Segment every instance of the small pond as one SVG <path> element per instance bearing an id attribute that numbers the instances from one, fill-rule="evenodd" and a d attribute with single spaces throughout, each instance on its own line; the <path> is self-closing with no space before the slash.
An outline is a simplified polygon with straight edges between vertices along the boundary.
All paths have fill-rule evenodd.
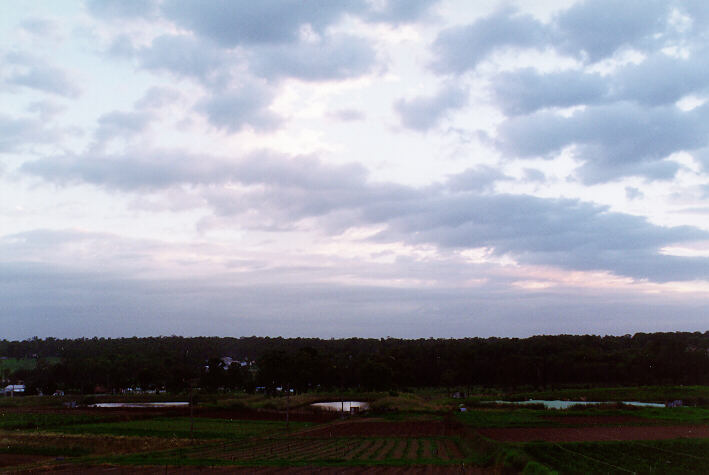
<path id="1" fill-rule="evenodd" d="M 364 411 L 369 409 L 369 403 L 360 401 L 335 401 L 331 402 L 324 402 L 314 403 L 310 406 L 322 409 L 328 411 L 334 411 L 357 412 Z"/>
<path id="2" fill-rule="evenodd" d="M 543 404 L 546 409 L 567 409 L 573 406 L 580 405 L 588 405 L 611 404 L 615 402 L 609 401 L 602 402 L 586 401 L 575 401 L 553 400 L 538 400 L 516 401 L 504 401 L 498 400 L 493 403 L 500 404 L 527 405 L 532 404 Z M 665 407 L 665 404 L 631 401 L 622 401 L 623 404 L 632 406 L 645 407 Z"/>
<path id="3" fill-rule="evenodd" d="M 92 404 L 88 407 L 105 408 L 155 408 L 178 407 L 184 407 L 189 406 L 189 402 L 136 402 L 132 403 L 100 403 Z"/>

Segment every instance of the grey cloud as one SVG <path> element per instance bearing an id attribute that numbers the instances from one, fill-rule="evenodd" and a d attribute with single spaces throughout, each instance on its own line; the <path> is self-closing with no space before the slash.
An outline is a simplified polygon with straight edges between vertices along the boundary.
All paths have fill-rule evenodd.
<path id="1" fill-rule="evenodd" d="M 302 219 L 317 217 L 328 232 L 339 233 L 353 226 L 383 225 L 384 229 L 372 239 L 385 242 L 426 243 L 443 249 L 492 248 L 497 255 L 510 255 L 523 264 L 551 265 L 570 270 L 606 270 L 617 274 L 655 281 L 709 279 L 709 259 L 663 255 L 659 250 L 671 244 L 709 239 L 709 233 L 690 226 L 664 227 L 653 225 L 642 217 L 610 212 L 607 208 L 575 200 L 547 199 L 523 195 L 487 195 L 485 177 L 491 183 L 500 178 L 493 170 L 482 168 L 451 177 L 447 183 L 423 188 L 415 188 L 388 183 L 370 183 L 365 168 L 359 165 L 329 165 L 313 158 L 291 158 L 270 154 L 257 154 L 238 160 L 226 160 L 164 152 L 141 155 L 61 157 L 48 158 L 26 163 L 20 170 L 58 183 L 84 182 L 126 190 L 154 189 L 183 184 L 204 185 L 235 183 L 247 185 L 245 189 L 205 186 L 199 191 L 219 216 L 239 218 L 240 225 L 260 229 L 287 229 Z"/>
<path id="2" fill-rule="evenodd" d="M 86 4 L 88 11 L 93 15 L 97 17 L 110 20 L 117 19 L 152 18 L 157 12 L 156 0 L 88 0 Z"/>
<path id="3" fill-rule="evenodd" d="M 196 110 L 205 114 L 212 125 L 230 132 L 237 132 L 248 126 L 256 130 L 270 130 L 276 128 L 281 122 L 281 117 L 268 110 L 273 98 L 273 91 L 265 87 L 254 84 L 247 84 L 238 89 L 217 93 L 199 102 L 196 106 Z"/>
<path id="4" fill-rule="evenodd" d="M 477 166 L 479 167 L 469 169 L 465 171 L 450 177 L 447 184 L 450 189 L 454 191 L 490 191 L 496 181 L 505 180 L 511 178 L 504 174 L 497 169 L 489 166 Z"/>
<path id="5" fill-rule="evenodd" d="M 467 93 L 462 89 L 456 86 L 449 85 L 444 87 L 433 96 L 425 97 L 419 97 L 409 100 L 405 99 L 401 99 L 395 102 L 394 108 L 399 115 L 403 125 L 408 128 L 419 131 L 425 131 L 434 127 L 451 111 L 459 109 L 465 105 L 467 101 Z"/>
<path id="6" fill-rule="evenodd" d="M 142 67 L 149 70 L 161 70 L 184 76 L 194 77 L 202 80 L 206 80 L 217 74 L 225 67 L 229 65 L 227 53 L 202 40 L 184 35 L 163 35 L 154 39 L 150 47 L 141 49 L 138 53 L 139 60 Z"/>
<path id="7" fill-rule="evenodd" d="M 71 155 L 49 157 L 25 163 L 21 168 L 23 172 L 44 178 L 49 181 L 60 183 L 85 183 L 125 190 L 156 189 L 182 184 L 203 185 L 207 184 L 240 183 L 248 185 L 257 184 L 267 184 L 284 188 L 317 189 L 327 192 L 339 187 L 349 188 L 362 183 L 367 172 L 359 165 L 330 166 L 315 159 L 305 157 L 289 158 L 265 152 L 257 153 L 235 160 L 187 154 L 182 151 L 133 151 L 120 155 L 97 154 Z"/>
<path id="8" fill-rule="evenodd" d="M 573 200 L 544 199 L 521 195 L 501 195 L 485 196 L 466 194 L 458 194 L 420 202 L 414 213 L 387 216 L 388 228 L 379 238 L 385 240 L 399 239 L 430 243 L 446 247 L 492 247 L 500 256 L 509 253 L 524 263 L 556 266 L 567 269 L 596 270 L 609 270 L 617 274 L 658 281 L 702 279 L 709 277 L 709 258 L 685 258 L 661 255 L 658 250 L 671 243 L 707 239 L 709 233 L 688 226 L 667 228 L 652 225 L 643 218 L 625 214 L 608 212 L 605 208 Z"/>
<path id="9" fill-rule="evenodd" d="M 638 199 L 644 197 L 644 195 L 641 190 L 635 187 L 631 187 L 629 186 L 625 188 L 626 198 L 630 200 L 633 200 Z"/>
<path id="10" fill-rule="evenodd" d="M 338 79 L 361 76 L 371 71 L 375 63 L 376 55 L 374 50 L 366 40 L 360 38 L 347 36 L 326 37 L 317 43 L 305 43 L 281 45 L 273 45 L 256 48 L 252 51 L 251 65 L 255 72 L 264 77 L 270 78 L 287 77 L 293 77 L 305 80 L 317 80 Z"/>
<path id="11" fill-rule="evenodd" d="M 546 175 L 541 171 L 537 169 L 531 168 L 524 168 L 524 181 L 537 182 L 541 183 L 546 181 Z"/>
<path id="12" fill-rule="evenodd" d="M 548 156 L 575 144 L 577 156 L 586 162 L 582 170 L 582 178 L 587 182 L 595 182 L 623 176 L 637 175 L 652 178 L 665 178 L 673 175 L 678 168 L 671 163 L 658 162 L 674 152 L 696 149 L 707 144 L 706 108 L 698 108 L 688 112 L 684 112 L 674 107 L 659 107 L 648 109 L 627 102 L 598 106 L 575 112 L 571 117 L 564 117 L 554 113 L 543 111 L 507 120 L 499 128 L 499 143 L 502 150 L 508 154 L 519 157 Z"/>
<path id="13" fill-rule="evenodd" d="M 510 47 L 531 48 L 543 46 L 548 42 L 548 33 L 545 26 L 530 16 L 518 14 L 511 10 L 501 10 L 470 25 L 454 27 L 441 31 L 433 44 L 433 53 L 435 58 L 432 65 L 435 70 L 442 73 L 454 73 L 459 74 L 474 68 L 481 61 L 496 49 L 504 47 Z"/>
<path id="14" fill-rule="evenodd" d="M 242 44 L 276 43 L 293 41 L 297 38 L 302 26 L 311 25 L 316 31 L 320 31 L 329 24 L 337 20 L 345 13 L 362 11 L 365 5 L 363 1 L 355 0 L 346 0 L 335 2 L 328 0 L 313 0 L 306 2 L 298 0 L 218 0 L 205 3 L 197 3 L 190 0 L 167 0 L 163 5 L 163 10 L 168 18 L 185 27 L 226 47 L 231 47 Z"/>
<path id="15" fill-rule="evenodd" d="M 623 100 L 632 100 L 652 106 L 673 103 L 689 94 L 706 92 L 709 85 L 709 50 L 704 49 L 694 52 L 686 59 L 671 57 L 661 53 L 656 54 L 637 65 L 628 65 L 610 79 L 614 89 L 614 97 Z"/>
<path id="16" fill-rule="evenodd" d="M 24 20 L 20 25 L 23 30 L 31 34 L 41 38 L 58 37 L 58 27 L 56 23 L 45 18 L 38 18 L 34 17 Z"/>
<path id="17" fill-rule="evenodd" d="M 6 84 L 21 86 L 49 93 L 67 97 L 75 97 L 79 95 L 81 91 L 75 81 L 63 69 L 55 67 L 47 63 L 43 60 L 24 53 L 10 53 L 5 56 L 5 62 L 11 65 L 10 72 L 5 80 Z"/>
<path id="18" fill-rule="evenodd" d="M 438 2 L 438 0 L 387 0 L 384 2 L 374 2 L 370 11 L 366 12 L 364 16 L 369 20 L 396 23 L 403 23 L 415 21 L 426 15 Z"/>
<path id="19" fill-rule="evenodd" d="M 140 133 L 147 127 L 153 117 L 149 114 L 144 112 L 134 112 L 114 111 L 103 115 L 98 120 L 98 127 L 96 131 L 96 138 L 100 140 L 105 140 L 120 137 L 126 137 Z"/>
<path id="20" fill-rule="evenodd" d="M 327 115 L 338 120 L 345 121 L 354 121 L 363 120 L 367 117 L 362 111 L 354 109 L 340 109 L 331 112 Z"/>
<path id="21" fill-rule="evenodd" d="M 51 142 L 57 139 L 58 135 L 56 131 L 46 128 L 44 121 L 25 118 L 16 118 L 7 116 L 0 114 L 0 153 L 5 152 L 12 152 L 20 149 L 24 146 Z"/>
<path id="22" fill-rule="evenodd" d="M 505 113 L 509 115 L 528 114 L 542 108 L 553 107 L 568 107 L 583 104 L 596 103 L 602 100 L 608 91 L 607 81 L 597 74 L 568 71 L 542 74 L 532 69 L 526 69 L 502 74 L 495 78 L 492 86 L 497 102 Z"/>
<path id="23" fill-rule="evenodd" d="M 45 121 L 50 120 L 60 113 L 66 110 L 66 106 L 50 101 L 37 101 L 30 104 L 27 109 L 28 111 L 36 113 L 40 116 L 41 119 Z"/>
<path id="24" fill-rule="evenodd" d="M 612 55 L 621 48 L 626 46 L 648 50 L 661 45 L 667 29 L 667 23 L 672 4 L 663 0 L 631 0 L 620 2 L 612 0 L 580 1 L 558 14 L 547 24 L 538 21 L 531 16 L 521 14 L 514 9 L 502 9 L 469 25 L 452 27 L 440 32 L 432 47 L 435 59 L 431 65 L 436 72 L 460 74 L 473 69 L 492 52 L 508 47 L 540 49 L 550 47 L 574 56 L 586 56 L 592 63 Z"/>
<path id="25" fill-rule="evenodd" d="M 557 40 L 563 48 L 572 53 L 585 52 L 591 61 L 595 62 L 611 55 L 622 46 L 647 47 L 656 43 L 655 36 L 665 31 L 671 4 L 665 0 L 627 0 L 620 2 L 612 0 L 586 0 L 573 5 L 568 9 L 560 13 L 556 21 L 559 32 Z"/>
<path id="26" fill-rule="evenodd" d="M 131 38 L 126 35 L 119 35 L 113 39 L 106 52 L 112 57 L 128 59 L 133 58 L 137 54 L 137 50 L 132 41 Z"/>
<path id="27" fill-rule="evenodd" d="M 159 109 L 175 103 L 181 99 L 182 95 L 180 91 L 169 87 L 155 86 L 148 89 L 142 98 L 135 102 L 135 107 L 139 109 Z"/>
<path id="28" fill-rule="evenodd" d="M 197 279 L 137 279 L 110 272 L 85 272 L 54 266 L 16 262 L 0 264 L 0 296 L 4 310 L 0 316 L 0 325 L 9 330 L 3 336 L 7 338 L 104 336 L 119 337 L 162 335 L 175 333 L 186 336 L 213 335 L 263 335 L 293 337 L 381 337 L 385 335 L 408 338 L 483 336 L 506 336 L 523 337 L 543 333 L 623 334 L 638 331 L 668 331 L 678 329 L 704 331 L 706 319 L 706 303 L 702 300 L 668 306 L 664 296 L 616 294 L 614 299 L 603 298 L 596 292 L 551 292 L 528 294 L 487 286 L 476 288 L 397 288 L 374 286 L 302 283 L 255 284 L 244 282 L 225 284 L 224 277 Z"/>

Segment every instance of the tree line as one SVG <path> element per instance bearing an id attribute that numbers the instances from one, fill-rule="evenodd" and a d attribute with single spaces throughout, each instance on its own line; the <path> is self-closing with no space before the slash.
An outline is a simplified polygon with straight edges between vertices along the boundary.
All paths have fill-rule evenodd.
<path id="1" fill-rule="evenodd" d="M 11 381 L 24 381 L 29 392 L 51 393 L 58 389 L 83 393 L 118 392 L 127 388 L 160 389 L 176 392 L 197 388 L 207 391 L 274 391 L 278 388 L 290 388 L 298 392 L 337 389 L 383 390 L 422 387 L 467 387 L 479 385 L 504 388 L 531 387 L 542 389 L 569 384 L 612 385 L 709 384 L 709 336 L 708 332 L 641 333 L 621 336 L 570 335 L 545 335 L 521 338 L 403 339 L 392 338 L 380 339 L 351 338 L 341 339 L 245 337 L 239 338 L 166 336 L 142 338 L 84 338 L 76 339 L 36 338 L 20 341 L 0 340 L 0 356 L 19 358 L 37 358 L 36 368 L 16 371 L 9 376 Z M 225 355 L 237 361 L 229 365 L 224 360 Z"/>

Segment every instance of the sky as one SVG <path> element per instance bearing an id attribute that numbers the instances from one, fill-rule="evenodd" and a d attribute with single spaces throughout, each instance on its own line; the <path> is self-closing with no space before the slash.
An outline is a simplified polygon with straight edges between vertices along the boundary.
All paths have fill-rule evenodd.
<path id="1" fill-rule="evenodd" d="M 709 330 L 709 5 L 699 0 L 498 1 L 494 0 L 89 0 L 5 2 L 0 7 L 0 338 L 178 335 L 345 337 L 523 337 L 538 334 L 623 334 L 639 332 Z"/>

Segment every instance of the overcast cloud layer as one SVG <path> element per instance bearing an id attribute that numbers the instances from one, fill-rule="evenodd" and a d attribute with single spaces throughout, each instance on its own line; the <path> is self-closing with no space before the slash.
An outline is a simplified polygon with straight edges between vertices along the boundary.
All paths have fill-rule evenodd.
<path id="1" fill-rule="evenodd" d="M 7 7 L 0 24 L 0 278 L 0 320 L 6 337 L 181 334 L 322 336 L 522 336 L 540 333 L 617 333 L 664 330 L 705 330 L 709 295 L 709 48 L 709 9 L 703 2 L 623 1 L 498 2 L 369 0 L 297 1 L 92 0 L 77 2 L 35 2 Z"/>

